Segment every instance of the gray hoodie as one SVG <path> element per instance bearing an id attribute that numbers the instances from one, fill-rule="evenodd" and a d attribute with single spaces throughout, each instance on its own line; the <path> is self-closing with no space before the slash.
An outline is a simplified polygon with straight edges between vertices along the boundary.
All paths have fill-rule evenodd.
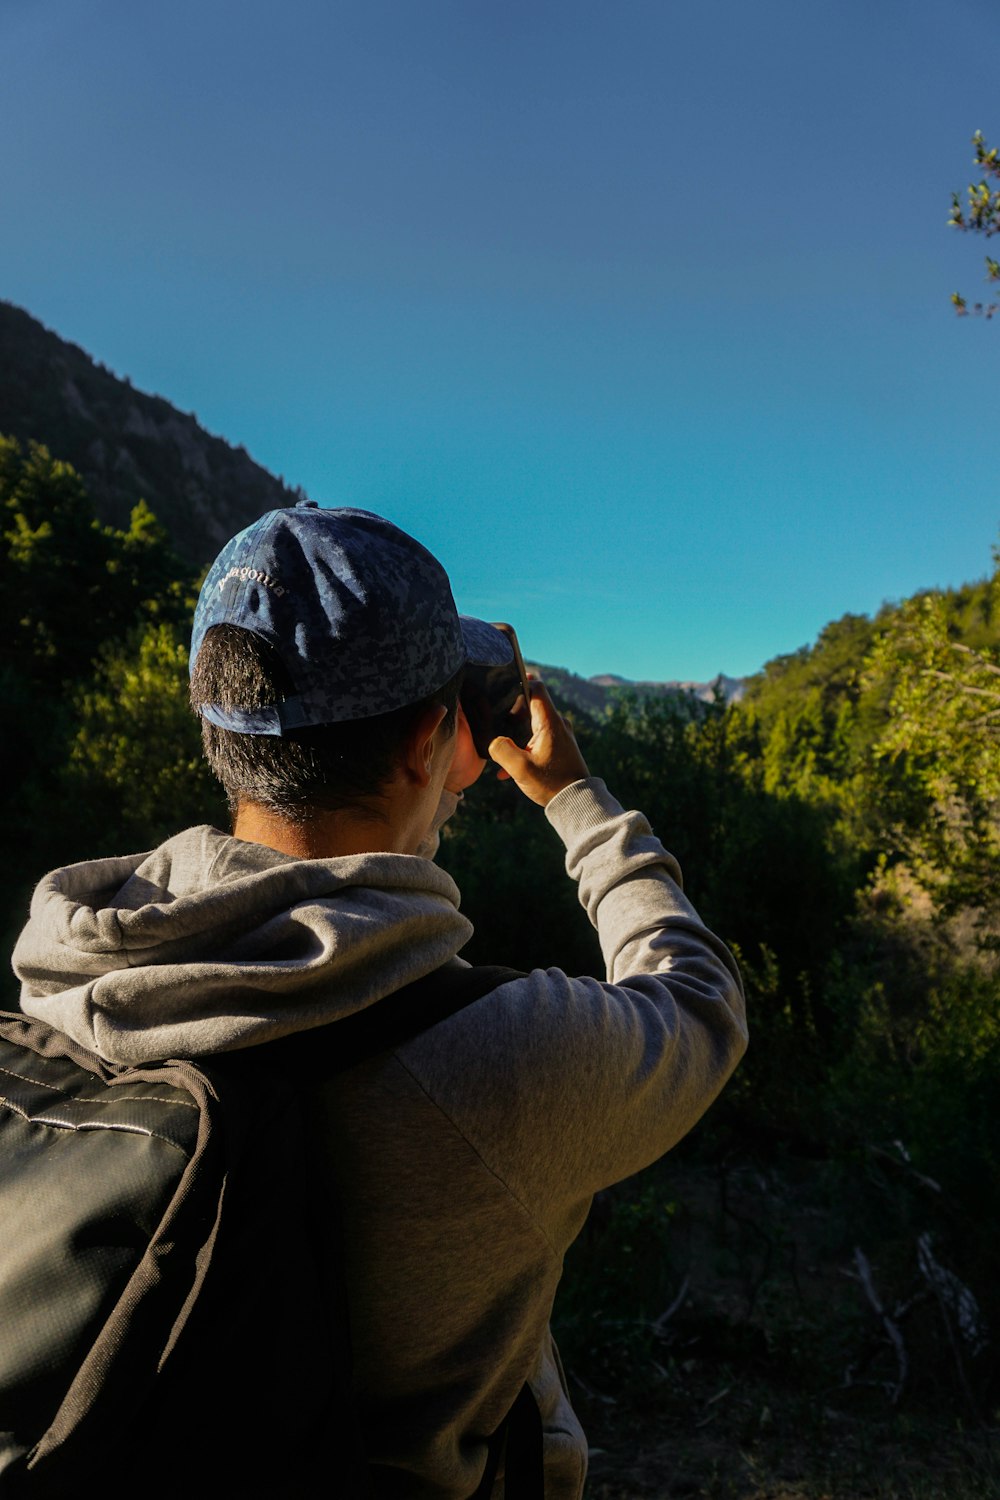
<path id="1" fill-rule="evenodd" d="M 543 969 L 507 983 L 399 1049 L 364 1062 L 323 1088 L 330 1170 L 347 1219 L 347 1274 L 360 1404 L 372 1459 L 407 1476 L 384 1492 L 424 1500 L 461 1500 L 475 1491 L 486 1459 L 486 1436 L 497 1428 L 525 1379 L 530 1378 L 545 1424 L 546 1497 L 579 1500 L 585 1478 L 587 1445 L 569 1401 L 547 1325 L 565 1251 L 584 1224 L 593 1194 L 656 1160 L 692 1126 L 718 1093 L 747 1045 L 742 990 L 734 959 L 702 923 L 680 890 L 680 871 L 638 812 L 624 812 L 596 778 L 566 787 L 545 810 L 567 847 L 567 869 L 600 936 L 608 982 Z M 387 853 L 301 861 L 203 827 L 186 830 L 150 854 L 82 863 L 55 872 L 40 883 L 13 959 L 22 984 L 22 1008 L 111 1060 L 129 1063 L 231 1050 L 335 1021 L 456 958 L 471 933 L 453 881 L 428 859 Z"/>

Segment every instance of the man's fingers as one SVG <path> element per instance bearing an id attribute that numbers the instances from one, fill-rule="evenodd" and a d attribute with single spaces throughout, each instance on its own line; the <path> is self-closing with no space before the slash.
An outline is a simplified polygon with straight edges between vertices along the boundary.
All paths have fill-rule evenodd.
<path id="1" fill-rule="evenodd" d="M 490 757 L 510 776 L 514 776 L 528 759 L 526 753 L 517 746 L 513 740 L 507 737 L 496 737 L 490 744 L 488 748 Z"/>
<path id="2" fill-rule="evenodd" d="M 533 734 L 524 751 L 509 737 L 497 737 L 489 746 L 490 756 L 530 799 L 543 806 L 565 787 L 588 776 L 589 772 L 569 727 L 554 706 L 542 683 L 532 682 L 530 711 Z"/>
<path id="3" fill-rule="evenodd" d="M 572 744 L 575 751 L 575 737 L 569 724 L 556 707 L 545 685 L 540 682 L 532 682 L 531 713 L 532 739 L 528 752 L 537 744 L 543 744 L 550 756 L 558 743 Z"/>
<path id="4" fill-rule="evenodd" d="M 552 717 L 556 712 L 547 688 L 544 683 L 536 679 L 532 679 L 529 684 L 531 693 L 529 711 L 533 730 L 536 731 L 550 721 Z"/>

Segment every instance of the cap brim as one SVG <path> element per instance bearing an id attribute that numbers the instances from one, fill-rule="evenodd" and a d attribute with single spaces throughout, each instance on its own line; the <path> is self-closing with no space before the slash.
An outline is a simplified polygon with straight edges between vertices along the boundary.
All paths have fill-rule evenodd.
<path id="1" fill-rule="evenodd" d="M 469 663 L 486 666 L 505 665 L 513 661 L 513 650 L 507 637 L 493 625 L 473 617 L 463 616 L 459 618 Z"/>

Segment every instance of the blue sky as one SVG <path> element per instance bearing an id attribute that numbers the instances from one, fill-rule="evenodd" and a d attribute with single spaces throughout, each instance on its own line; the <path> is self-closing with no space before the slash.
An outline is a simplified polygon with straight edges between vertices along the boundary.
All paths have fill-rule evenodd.
<path id="1" fill-rule="evenodd" d="M 446 562 L 461 609 L 515 622 L 528 656 L 581 671 L 663 679 L 746 673 L 812 639 L 827 620 L 927 587 L 957 584 L 988 572 L 1000 511 L 993 415 L 1000 326 L 952 316 L 949 293 L 980 294 L 984 245 L 946 228 L 950 192 L 972 180 L 972 130 L 1000 140 L 1000 94 L 989 78 L 1000 49 L 1000 10 L 982 0 L 533 0 L 202 0 L 155 7 L 112 0 L 0 0 L 4 88 L 0 95 L 0 292 L 143 388 L 159 393 L 320 501 L 376 508 L 415 533 Z"/>

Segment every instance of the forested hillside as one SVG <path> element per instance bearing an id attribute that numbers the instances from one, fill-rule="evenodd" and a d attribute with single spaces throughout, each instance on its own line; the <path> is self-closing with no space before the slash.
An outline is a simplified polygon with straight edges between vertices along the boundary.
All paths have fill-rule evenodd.
<path id="1" fill-rule="evenodd" d="M 696 1487 L 724 1447 L 774 1474 L 809 1459 L 832 1495 L 844 1477 L 883 1464 L 880 1495 L 989 1495 L 997 1472 L 976 1433 L 996 1422 L 1000 1306 L 995 1251 L 1000 1215 L 1000 1041 L 997 850 L 1000 801 L 1000 570 L 980 582 L 830 623 L 815 643 L 767 664 L 739 702 L 620 695 L 610 709 L 576 715 L 588 762 L 625 804 L 640 807 L 681 862 L 691 899 L 742 959 L 753 1041 L 737 1079 L 692 1137 L 658 1167 L 600 1199 L 573 1256 L 556 1316 L 572 1385 L 597 1445 L 592 1493 L 611 1497 L 614 1455 L 637 1454 L 631 1493 L 668 1494 L 664 1465 L 687 1465 Z M 6 699 L 4 909 L 9 948 L 37 876 L 55 863 L 147 846 L 191 821 L 223 821 L 222 801 L 201 766 L 197 730 L 186 706 L 186 643 L 197 578 L 173 553 L 157 517 L 141 502 L 121 528 L 100 523 L 80 478 L 41 448 L 0 441 L 3 572 L 0 678 Z M 440 859 L 456 876 L 476 932 L 466 954 L 471 959 L 599 973 L 597 946 L 563 874 L 561 848 L 538 811 L 488 772 L 446 832 Z M 944 1476 L 941 1490 L 904 1487 L 920 1466 Z"/>

